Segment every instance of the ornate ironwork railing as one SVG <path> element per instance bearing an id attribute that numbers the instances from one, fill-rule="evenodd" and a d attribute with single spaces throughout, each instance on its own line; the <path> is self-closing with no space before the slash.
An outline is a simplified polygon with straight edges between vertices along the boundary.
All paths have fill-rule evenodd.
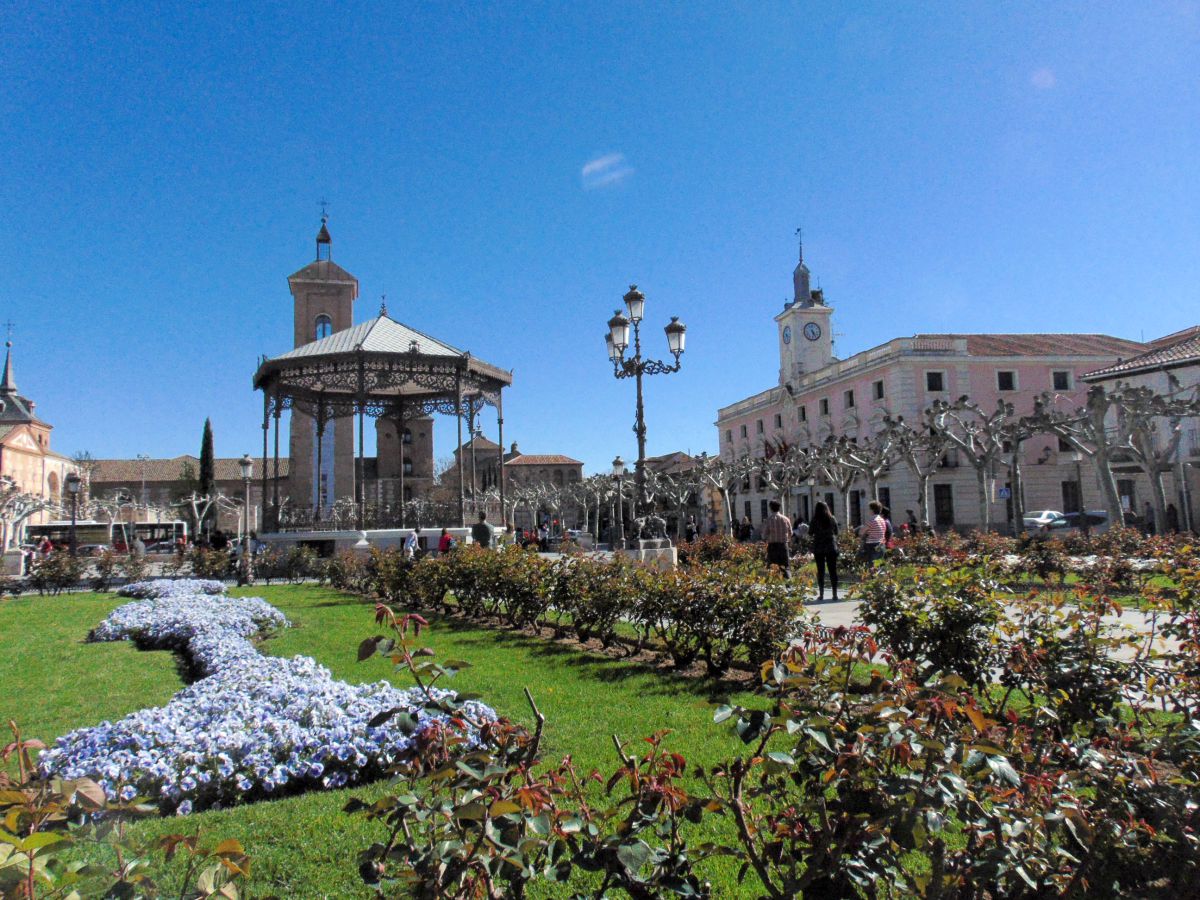
<path id="1" fill-rule="evenodd" d="M 363 527 L 368 530 L 387 529 L 419 526 L 426 527 L 457 526 L 460 514 L 457 503 L 436 503 L 423 499 L 415 499 L 404 504 L 366 503 L 363 512 Z M 271 530 L 282 532 L 359 530 L 358 505 L 350 500 L 343 500 L 323 508 L 288 505 L 277 511 L 269 510 L 269 521 L 275 527 Z"/>

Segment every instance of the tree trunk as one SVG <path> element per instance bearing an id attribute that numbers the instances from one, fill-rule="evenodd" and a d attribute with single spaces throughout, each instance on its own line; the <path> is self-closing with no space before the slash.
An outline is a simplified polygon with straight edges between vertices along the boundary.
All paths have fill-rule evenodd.
<path id="1" fill-rule="evenodd" d="M 981 465 L 975 466 L 980 507 L 980 530 L 985 532 L 989 530 L 990 526 L 990 506 L 987 494 L 987 470 L 985 466 Z"/>
<path id="2" fill-rule="evenodd" d="M 1107 447 L 1098 447 L 1092 455 L 1092 460 L 1096 470 L 1098 479 L 1105 501 L 1110 523 L 1118 523 L 1123 522 L 1123 512 L 1115 479 L 1109 459 Z"/>
<path id="3" fill-rule="evenodd" d="M 1013 512 L 1013 527 L 1015 536 L 1024 532 L 1023 520 L 1024 516 L 1023 489 L 1021 463 L 1021 455 L 1023 448 L 1023 440 L 1015 440 L 1013 448 L 1013 460 L 1010 479 L 1011 501 Z"/>
<path id="4" fill-rule="evenodd" d="M 918 500 L 921 513 L 921 524 L 925 526 L 931 526 L 933 521 L 930 508 L 930 482 L 935 470 L 931 470 L 918 473 L 919 489 L 919 495 Z"/>

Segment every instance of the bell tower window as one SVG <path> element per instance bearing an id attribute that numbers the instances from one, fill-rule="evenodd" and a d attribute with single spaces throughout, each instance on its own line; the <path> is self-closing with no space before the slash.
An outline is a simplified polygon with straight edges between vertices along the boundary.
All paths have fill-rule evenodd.
<path id="1" fill-rule="evenodd" d="M 314 339 L 318 340 L 330 336 L 333 332 L 333 327 L 331 318 L 328 315 L 322 314 L 316 317 L 314 327 Z"/>

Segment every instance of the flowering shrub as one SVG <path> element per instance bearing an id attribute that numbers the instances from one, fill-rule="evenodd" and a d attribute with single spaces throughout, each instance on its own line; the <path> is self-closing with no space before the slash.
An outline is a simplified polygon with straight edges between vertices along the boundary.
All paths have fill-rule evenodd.
<path id="1" fill-rule="evenodd" d="M 197 594 L 219 595 L 224 593 L 225 587 L 221 581 L 193 579 L 165 580 L 135 582 L 125 585 L 118 590 L 117 595 L 142 599 Z"/>
<path id="2" fill-rule="evenodd" d="M 423 731 L 446 715 L 429 707 L 425 693 L 397 689 L 385 682 L 355 686 L 334 679 L 328 670 L 308 657 L 278 658 L 261 655 L 251 641 L 288 624 L 284 615 L 261 599 L 223 597 L 219 582 L 158 581 L 130 585 L 122 591 L 144 598 L 118 608 L 90 634 L 96 641 L 131 640 L 145 648 L 171 649 L 181 653 L 197 680 L 162 707 L 140 710 L 122 719 L 67 733 L 38 761 L 44 775 L 69 779 L 94 778 L 110 800 L 146 796 L 163 811 L 179 813 L 318 788 L 336 788 L 375 777 L 410 750 Z M 482 721 L 495 716 L 489 708 L 468 700 L 473 716 Z M 377 724 L 379 713 L 404 709 L 408 714 Z"/>

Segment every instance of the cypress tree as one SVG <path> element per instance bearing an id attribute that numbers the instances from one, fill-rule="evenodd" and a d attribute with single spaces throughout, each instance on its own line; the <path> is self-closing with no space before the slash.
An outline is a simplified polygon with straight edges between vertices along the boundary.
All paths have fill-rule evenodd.
<path id="1" fill-rule="evenodd" d="M 210 420 L 206 418 L 203 433 L 199 461 L 199 493 L 204 496 L 212 496 L 215 490 L 215 474 L 213 440 L 213 434 Z"/>

